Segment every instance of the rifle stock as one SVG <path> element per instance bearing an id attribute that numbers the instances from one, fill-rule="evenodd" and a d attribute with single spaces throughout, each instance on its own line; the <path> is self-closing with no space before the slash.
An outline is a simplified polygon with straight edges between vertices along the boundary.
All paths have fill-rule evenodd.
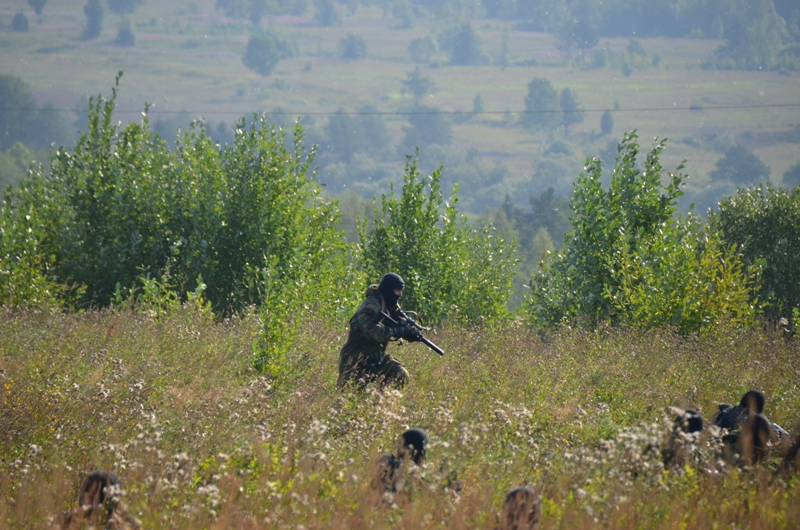
<path id="1" fill-rule="evenodd" d="M 395 311 L 400 315 L 401 322 L 399 322 L 383 311 L 380 311 L 380 315 L 387 319 L 391 323 L 394 325 L 403 325 L 417 332 L 420 338 L 420 341 L 441 356 L 444 356 L 444 351 L 430 340 L 423 336 L 421 332 L 424 328 L 400 310 L 399 309 Z"/>

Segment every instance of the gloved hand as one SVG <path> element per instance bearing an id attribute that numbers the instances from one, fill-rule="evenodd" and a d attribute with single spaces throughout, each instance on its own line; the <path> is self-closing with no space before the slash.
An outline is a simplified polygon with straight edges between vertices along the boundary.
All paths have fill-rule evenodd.
<path id="1" fill-rule="evenodd" d="M 406 326 L 401 325 L 397 325 L 392 328 L 394 338 L 402 338 L 407 330 Z"/>
<path id="2" fill-rule="evenodd" d="M 411 328 L 404 328 L 403 339 L 409 342 L 414 342 L 421 341 L 422 337 L 420 333 L 416 330 Z"/>

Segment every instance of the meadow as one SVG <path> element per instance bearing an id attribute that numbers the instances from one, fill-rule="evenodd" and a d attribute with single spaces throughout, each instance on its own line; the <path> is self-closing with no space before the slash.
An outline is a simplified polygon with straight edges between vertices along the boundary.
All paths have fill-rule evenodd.
<path id="1" fill-rule="evenodd" d="M 126 49 L 113 44 L 120 17 L 107 11 L 102 35 L 93 41 L 82 41 L 79 34 L 84 21 L 82 0 L 69 0 L 48 6 L 38 19 L 23 0 L 12 0 L 0 8 L 0 61 L 3 72 L 21 77 L 31 85 L 39 102 L 52 101 L 58 108 L 72 109 L 88 95 L 107 91 L 118 69 L 126 72 L 117 113 L 121 120 L 138 120 L 146 102 L 152 102 L 151 119 L 188 119 L 203 117 L 210 123 L 231 122 L 253 112 L 280 109 L 288 114 L 275 116 L 277 122 L 303 115 L 322 126 L 339 107 L 352 113 L 365 104 L 375 105 L 386 125 L 394 147 L 374 167 L 386 167 L 397 182 L 406 153 L 394 152 L 401 140 L 412 98 L 403 92 L 402 82 L 415 66 L 408 51 L 410 41 L 457 22 L 420 15 L 409 29 L 379 6 L 359 6 L 353 14 L 338 4 L 340 24 L 327 28 L 313 25 L 313 6 L 303 17 L 276 16 L 265 18 L 260 25 L 297 46 L 298 56 L 282 60 L 269 76 L 263 77 L 242 65 L 242 54 L 252 25 L 243 19 L 225 19 L 210 0 L 186 3 L 173 0 L 143 5 L 131 17 L 137 37 L 136 45 Z M 462 188 L 463 206 L 477 214 L 487 206 L 496 207 L 507 193 L 523 207 L 530 196 L 538 196 L 546 183 L 530 180 L 535 168 L 545 155 L 539 136 L 517 125 L 529 82 L 535 77 L 548 78 L 556 89 L 572 88 L 586 112 L 585 120 L 564 139 L 562 130 L 552 130 L 547 143 L 563 138 L 569 146 L 568 171 L 559 190 L 566 194 L 572 179 L 580 172 L 586 157 L 596 156 L 618 140 L 622 132 L 637 129 L 641 138 L 667 137 L 671 140 L 663 158 L 668 169 L 687 159 L 688 184 L 685 205 L 696 200 L 702 211 L 736 189 L 730 184 L 710 181 L 708 175 L 729 144 L 743 142 L 771 168 L 773 181 L 780 185 L 782 174 L 797 161 L 796 144 L 781 138 L 800 124 L 797 107 L 763 107 L 797 103 L 798 76 L 787 72 L 701 70 L 701 66 L 722 41 L 707 39 L 643 39 L 648 61 L 658 54 L 660 61 L 624 75 L 619 68 L 589 68 L 590 58 L 580 59 L 557 50 L 552 35 L 517 31 L 512 21 L 473 18 L 473 24 L 492 63 L 484 66 L 452 66 L 446 53 L 440 53 L 421 66 L 424 75 L 436 82 L 436 89 L 423 103 L 449 113 L 472 112 L 475 95 L 481 94 L 485 114 L 452 116 L 453 140 L 446 153 L 459 160 L 471 153 L 487 165 L 508 169 L 499 185 L 472 183 Z M 350 32 L 362 36 L 367 44 L 367 59 L 347 60 L 340 57 L 339 41 Z M 387 182 L 382 176 L 380 182 L 354 181 L 348 187 L 367 198 L 386 189 Z M 9 21 L 18 10 L 27 12 L 32 23 L 29 33 L 12 32 Z M 600 135 L 600 116 L 604 110 L 613 110 L 614 128 L 612 135 Z M 601 39 L 598 48 L 623 53 L 629 39 Z M 504 34 L 508 40 L 507 67 L 500 67 Z"/>
<path id="2" fill-rule="evenodd" d="M 352 393 L 335 389 L 338 350 L 345 339 L 345 323 L 333 325 L 307 315 L 284 365 L 268 377 L 252 369 L 252 343 L 260 328 L 257 317 L 247 314 L 217 323 L 206 311 L 187 305 L 168 314 L 122 308 L 80 313 L 1 311 L 0 325 L 0 524 L 5 528 L 50 528 L 57 512 L 74 507 L 81 476 L 93 469 L 112 469 L 121 477 L 127 509 L 147 528 L 489 528 L 496 526 L 505 492 L 520 484 L 533 484 L 543 495 L 543 528 L 797 528 L 800 517 L 800 477 L 775 473 L 780 451 L 764 465 L 751 468 L 726 462 L 716 441 L 707 435 L 682 459 L 665 468 L 661 450 L 670 425 L 669 405 L 695 407 L 708 419 L 720 401 L 735 402 L 750 387 L 765 391 L 769 419 L 796 433 L 800 410 L 799 344 L 769 332 L 720 329 L 704 337 L 681 337 L 668 330 L 641 331 L 620 328 L 562 329 L 545 339 L 513 321 L 493 329 L 467 330 L 446 322 L 430 335 L 447 353 L 441 358 L 419 344 L 390 346 L 390 351 L 406 365 L 413 377 L 403 391 Z M 426 429 L 431 441 L 424 470 L 409 478 L 394 502 L 386 502 L 372 485 L 376 459 L 393 448 L 397 438 L 408 426 Z"/>

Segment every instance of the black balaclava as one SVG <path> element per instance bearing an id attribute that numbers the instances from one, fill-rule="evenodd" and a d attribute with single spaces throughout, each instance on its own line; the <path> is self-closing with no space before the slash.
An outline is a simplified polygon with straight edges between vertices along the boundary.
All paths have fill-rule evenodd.
<path id="1" fill-rule="evenodd" d="M 755 390 L 749 390 L 742 398 L 740 402 L 740 407 L 744 408 L 756 413 L 762 413 L 765 405 L 765 397 L 761 391 Z"/>
<path id="2" fill-rule="evenodd" d="M 404 289 L 404 284 L 403 280 L 398 274 L 390 272 L 384 275 L 380 282 L 378 289 L 386 303 L 389 309 L 393 309 L 397 307 L 399 297 L 394 292 L 395 289 Z"/>
<path id="3" fill-rule="evenodd" d="M 425 456 L 426 445 L 428 444 L 428 436 L 424 430 L 417 428 L 413 428 L 404 432 L 401 437 L 404 450 L 418 466 L 421 464 Z"/>

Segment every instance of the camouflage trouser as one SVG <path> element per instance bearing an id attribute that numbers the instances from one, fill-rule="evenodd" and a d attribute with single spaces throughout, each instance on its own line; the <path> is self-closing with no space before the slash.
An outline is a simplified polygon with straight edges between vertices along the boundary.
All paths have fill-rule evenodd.
<path id="1" fill-rule="evenodd" d="M 350 383 L 354 384 L 357 388 L 362 389 L 371 382 L 376 382 L 381 389 L 390 384 L 397 388 L 402 388 L 407 380 L 410 376 L 407 370 L 403 367 L 401 363 L 387 354 L 380 363 L 366 359 L 360 359 L 353 365 L 340 364 L 340 371 L 337 386 L 341 388 Z"/>

